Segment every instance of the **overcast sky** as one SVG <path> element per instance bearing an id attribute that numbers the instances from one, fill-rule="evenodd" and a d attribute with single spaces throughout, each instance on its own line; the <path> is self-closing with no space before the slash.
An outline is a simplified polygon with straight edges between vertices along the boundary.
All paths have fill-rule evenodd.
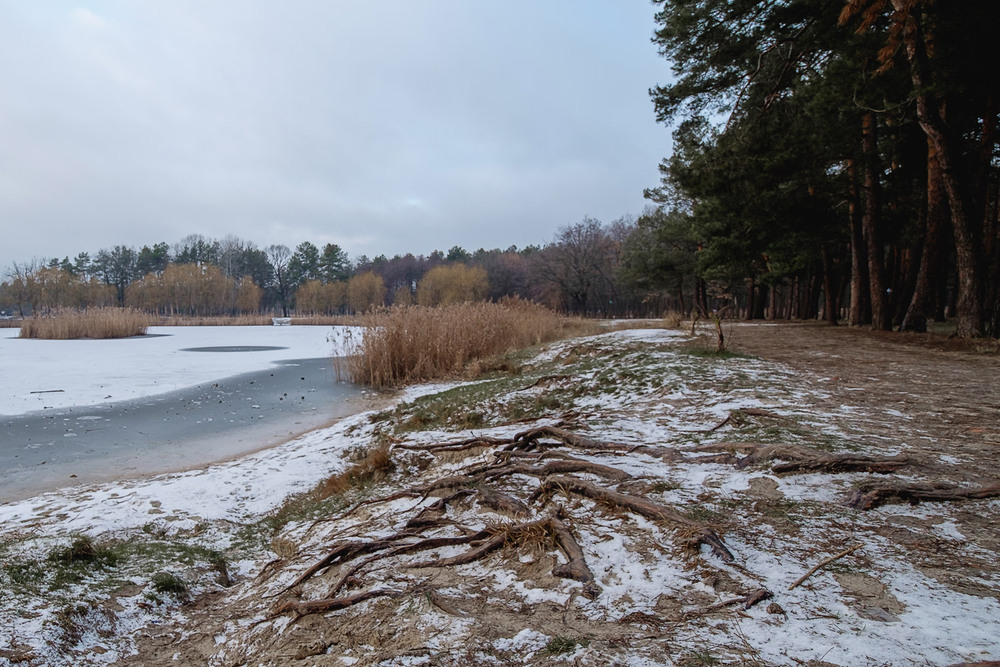
<path id="1" fill-rule="evenodd" d="M 194 232 L 218 239 L 231 233 L 260 245 L 337 242 L 352 256 L 405 253 L 425 254 L 435 249 L 522 246 L 550 241 L 558 227 L 591 216 L 606 221 L 643 209 L 642 190 L 658 183 L 658 163 L 670 150 L 669 130 L 656 124 L 647 89 L 667 79 L 669 69 L 651 43 L 654 7 L 645 0 L 380 0 L 214 0 L 38 2 L 0 0 L 0 268 L 35 257 L 60 257 L 117 245 L 171 244 Z"/>

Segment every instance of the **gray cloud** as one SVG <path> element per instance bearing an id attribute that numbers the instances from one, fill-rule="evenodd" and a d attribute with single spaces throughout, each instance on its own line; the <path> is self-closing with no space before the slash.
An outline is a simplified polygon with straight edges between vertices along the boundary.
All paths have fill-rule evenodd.
<path id="1" fill-rule="evenodd" d="M 0 132 L 0 213 L 4 222 L 0 265 L 37 256 L 64 256 L 114 245 L 174 242 L 193 232 L 219 238 L 232 233 L 261 245 L 338 242 L 353 255 L 428 251 L 460 244 L 470 249 L 546 242 L 559 226 L 589 215 L 607 220 L 643 208 L 642 188 L 657 184 L 657 162 L 670 149 L 667 129 L 656 126 L 646 89 L 667 77 L 667 67 L 648 40 L 653 26 L 651 5 L 597 0 L 485 3 L 453 0 L 308 2 L 220 1 L 33 3 L 0 0 Z"/>

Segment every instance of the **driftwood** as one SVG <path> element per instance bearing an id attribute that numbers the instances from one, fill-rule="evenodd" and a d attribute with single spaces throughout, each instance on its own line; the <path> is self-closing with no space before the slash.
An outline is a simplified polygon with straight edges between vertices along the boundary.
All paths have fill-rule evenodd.
<path id="1" fill-rule="evenodd" d="M 993 483 L 977 487 L 960 487 L 942 482 L 914 483 L 875 482 L 863 484 L 849 496 L 847 503 L 849 507 L 862 510 L 869 510 L 885 504 L 899 504 L 904 503 L 917 504 L 921 502 L 941 502 L 991 498 L 1000 496 L 1000 483 Z"/>
<path id="2" fill-rule="evenodd" d="M 556 492 L 572 493 L 593 499 L 612 506 L 619 506 L 651 519 L 665 521 L 685 529 L 691 533 L 695 542 L 708 545 L 716 555 L 727 561 L 731 561 L 735 558 L 714 530 L 692 520 L 671 508 L 644 498 L 623 493 L 600 487 L 589 482 L 568 477 L 553 477 L 546 478 L 530 498 L 529 502 Z"/>
<path id="3" fill-rule="evenodd" d="M 827 558 L 820 562 L 809 570 L 789 586 L 788 591 L 792 590 L 801 584 L 813 574 L 825 566 L 862 548 L 863 544 L 857 544 L 833 556 Z"/>

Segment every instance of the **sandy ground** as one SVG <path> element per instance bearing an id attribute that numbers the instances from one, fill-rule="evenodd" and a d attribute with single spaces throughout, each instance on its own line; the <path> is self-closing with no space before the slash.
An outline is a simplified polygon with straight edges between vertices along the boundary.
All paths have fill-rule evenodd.
<path id="1" fill-rule="evenodd" d="M 127 488 L 96 488 L 85 496 L 35 501 L 50 519 L 40 520 L 28 505 L 11 506 L 2 517 L 10 532 L 127 534 L 147 510 L 167 514 L 175 538 L 225 549 L 227 531 L 253 524 L 282 495 L 262 487 L 277 474 L 303 487 L 350 465 L 359 449 L 389 443 L 393 469 L 383 481 L 346 493 L 343 503 L 282 525 L 259 556 L 232 564 L 228 586 L 205 564 L 177 568 L 191 583 L 192 596 L 148 610 L 149 585 L 141 574 L 111 595 L 88 593 L 87 607 L 69 614 L 43 602 L 24 602 L 37 636 L 11 636 L 5 655 L 22 658 L 19 664 L 226 665 L 696 665 L 925 666 L 1000 659 L 999 501 L 995 498 L 913 504 L 892 500 L 866 511 L 848 503 L 871 485 L 949 485 L 950 490 L 986 488 L 1000 480 L 1000 358 L 988 349 L 939 338 L 880 335 L 858 330 L 782 323 L 731 326 L 727 331 L 732 348 L 753 357 L 704 358 L 685 334 L 660 330 L 627 331 L 558 344 L 524 360 L 512 377 L 411 390 L 386 410 L 360 415 L 241 464 Z M 842 455 L 900 464 L 887 472 L 783 469 L 803 451 L 815 459 Z M 193 494 L 234 480 L 234 503 L 194 518 Z M 137 516 L 103 526 L 94 513 L 106 502 L 127 499 Z M 552 424 L 577 437 L 546 435 L 519 441 L 517 433 Z M 41 535 L 18 550 L 49 544 Z M 11 624 L 18 613 L 11 606 L 0 619 Z M 46 624 L 49 607 L 61 621 Z M 618 494 L 598 497 L 587 488 Z"/>

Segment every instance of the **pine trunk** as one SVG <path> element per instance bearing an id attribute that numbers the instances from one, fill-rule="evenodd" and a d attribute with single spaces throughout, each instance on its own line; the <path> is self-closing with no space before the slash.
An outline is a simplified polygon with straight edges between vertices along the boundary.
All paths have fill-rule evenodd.
<path id="1" fill-rule="evenodd" d="M 907 0 L 892 0 L 893 8 L 903 16 L 904 26 L 903 36 L 913 84 L 916 94 L 917 119 L 922 129 L 934 145 L 941 170 L 941 183 L 947 196 L 955 239 L 958 280 L 958 292 L 956 306 L 957 334 L 964 337 L 976 337 L 984 334 L 982 272 L 983 261 L 977 239 L 976 226 L 970 213 L 969 195 L 963 187 L 960 176 L 960 160 L 961 152 L 958 140 L 950 136 L 943 120 L 941 105 L 927 92 L 931 83 L 926 48 L 919 21 Z"/>
<path id="2" fill-rule="evenodd" d="M 928 140 L 926 220 L 925 235 L 918 274 L 913 295 L 900 330 L 915 332 L 927 332 L 927 320 L 932 314 L 932 299 L 936 283 L 935 278 L 940 270 L 942 234 L 948 213 L 946 200 L 941 183 L 940 168 L 933 143 Z"/>
<path id="3" fill-rule="evenodd" d="M 853 160 L 848 160 L 848 169 L 850 180 L 849 205 L 849 217 L 851 236 L 851 261 L 850 306 L 849 323 L 853 326 L 861 326 L 871 322 L 867 261 L 867 250 L 862 229 L 861 211 L 857 182 L 856 166 Z"/>
<path id="4" fill-rule="evenodd" d="M 864 209 L 862 217 L 862 231 L 867 249 L 868 271 L 871 303 L 872 327 L 877 330 L 891 331 L 891 315 L 887 298 L 881 230 L 881 188 L 876 129 L 876 118 L 874 112 L 868 111 L 863 115 L 862 142 L 862 151 L 864 159 Z"/>

